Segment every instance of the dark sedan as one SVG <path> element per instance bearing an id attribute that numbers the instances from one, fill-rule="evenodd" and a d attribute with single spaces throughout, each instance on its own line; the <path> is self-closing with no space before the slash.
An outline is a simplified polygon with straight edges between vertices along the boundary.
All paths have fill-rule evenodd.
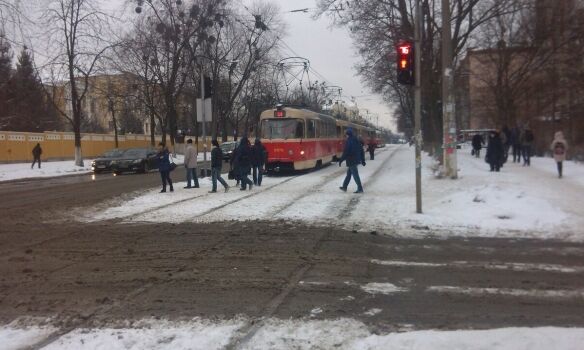
<path id="1" fill-rule="evenodd" d="M 92 169 L 94 173 L 99 173 L 109 171 L 111 171 L 111 162 L 119 158 L 123 154 L 123 150 L 115 149 L 106 152 L 98 158 L 92 162 Z"/>
<path id="2" fill-rule="evenodd" d="M 226 162 L 230 160 L 234 150 L 239 143 L 239 141 L 235 142 L 236 141 L 229 141 L 221 144 L 220 147 L 222 151 L 223 154 L 223 158 Z"/>
<path id="3" fill-rule="evenodd" d="M 124 172 L 136 172 L 145 173 L 152 169 L 158 169 L 157 152 L 153 149 L 133 148 L 127 150 L 117 159 L 112 161 L 111 165 L 112 169 L 115 174 L 120 174 Z"/>

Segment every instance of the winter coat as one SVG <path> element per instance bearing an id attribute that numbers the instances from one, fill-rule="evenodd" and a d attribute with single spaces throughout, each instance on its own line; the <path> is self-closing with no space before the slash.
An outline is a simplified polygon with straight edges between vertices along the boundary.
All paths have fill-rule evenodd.
<path id="1" fill-rule="evenodd" d="M 486 157 L 485 159 L 487 163 L 494 165 L 499 165 L 503 164 L 504 160 L 504 150 L 503 143 L 500 137 L 499 133 L 492 133 L 489 137 L 489 141 L 487 147 Z"/>
<path id="2" fill-rule="evenodd" d="M 36 158 L 40 158 L 40 157 L 42 153 L 42 149 L 39 143 L 33 148 L 32 153 L 33 157 Z"/>
<path id="3" fill-rule="evenodd" d="M 195 148 L 192 144 L 188 144 L 188 145 L 185 150 L 184 159 L 184 163 L 186 168 L 192 169 L 197 167 L 197 152 Z"/>
<path id="4" fill-rule="evenodd" d="M 267 152 L 264 145 L 258 140 L 256 140 L 254 145 L 251 150 L 252 152 L 252 158 L 251 162 L 252 166 L 257 167 L 261 167 L 265 164 L 267 156 Z"/>
<path id="5" fill-rule="evenodd" d="M 354 135 L 350 134 L 345 143 L 343 153 L 341 157 L 340 162 L 346 161 L 346 166 L 355 166 L 361 164 L 364 160 L 364 151 L 362 145 L 358 139 Z"/>
<path id="6" fill-rule="evenodd" d="M 531 146 L 534 140 L 534 136 L 532 131 L 529 129 L 527 129 L 523 131 L 521 135 L 521 145 L 524 146 Z"/>
<path id="7" fill-rule="evenodd" d="M 518 127 L 514 127 L 511 131 L 510 138 L 510 144 L 513 145 L 517 146 L 521 144 L 521 131 Z"/>
<path id="8" fill-rule="evenodd" d="M 367 147 L 367 151 L 370 152 L 374 152 L 376 148 L 376 144 L 374 142 L 370 142 Z"/>
<path id="9" fill-rule="evenodd" d="M 160 172 L 169 171 L 170 171 L 170 157 L 169 159 L 170 154 L 168 150 L 169 149 L 164 148 L 162 151 L 158 152 L 157 156 L 158 162 L 158 167 Z"/>
<path id="10" fill-rule="evenodd" d="M 511 132 L 508 127 L 505 126 L 499 134 L 499 135 L 504 146 L 510 146 L 511 144 Z"/>
<path id="11" fill-rule="evenodd" d="M 221 168 L 222 166 L 223 157 L 223 153 L 220 147 L 215 146 L 212 150 L 211 155 L 211 167 L 214 168 Z"/>
<path id="12" fill-rule="evenodd" d="M 568 148 L 568 146 L 567 142 L 564 137 L 563 132 L 559 131 L 554 134 L 554 139 L 550 147 L 553 153 L 554 159 L 557 162 L 561 162 L 565 161 Z"/>
<path id="13" fill-rule="evenodd" d="M 481 149 L 483 144 L 484 144 L 484 140 L 481 134 L 475 134 L 472 139 L 472 145 L 473 149 L 478 150 L 480 150 Z"/>
<path id="14" fill-rule="evenodd" d="M 240 146 L 238 147 L 237 160 L 238 166 L 240 169 L 244 169 L 251 168 L 252 151 L 247 138 L 245 137 L 241 139 Z"/>

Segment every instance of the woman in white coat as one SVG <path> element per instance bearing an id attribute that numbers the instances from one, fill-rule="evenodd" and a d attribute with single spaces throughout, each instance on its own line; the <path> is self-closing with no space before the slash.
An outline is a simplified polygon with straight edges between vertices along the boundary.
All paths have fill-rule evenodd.
<path id="1" fill-rule="evenodd" d="M 563 132 L 559 131 L 555 133 L 554 139 L 550 147 L 553 153 L 554 159 L 557 163 L 558 177 L 562 179 L 563 162 L 566 158 L 566 154 L 568 147 L 568 145 L 564 137 Z"/>

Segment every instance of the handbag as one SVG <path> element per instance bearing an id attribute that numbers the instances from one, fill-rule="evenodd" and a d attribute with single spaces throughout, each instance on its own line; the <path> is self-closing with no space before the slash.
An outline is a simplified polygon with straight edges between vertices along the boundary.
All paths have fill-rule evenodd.
<path id="1" fill-rule="evenodd" d="M 172 157 L 169 153 L 170 165 L 169 163 L 169 168 L 171 172 L 175 170 L 177 167 L 177 165 L 176 164 L 172 158 Z"/>

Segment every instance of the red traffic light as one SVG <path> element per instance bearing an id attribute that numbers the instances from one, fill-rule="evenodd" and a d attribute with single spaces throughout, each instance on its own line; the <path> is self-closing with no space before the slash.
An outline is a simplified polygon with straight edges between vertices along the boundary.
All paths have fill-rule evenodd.
<path id="1" fill-rule="evenodd" d="M 397 81 L 402 84 L 411 85 L 415 85 L 414 70 L 414 50 L 412 42 L 408 41 L 400 41 L 396 48 L 397 48 Z"/>

